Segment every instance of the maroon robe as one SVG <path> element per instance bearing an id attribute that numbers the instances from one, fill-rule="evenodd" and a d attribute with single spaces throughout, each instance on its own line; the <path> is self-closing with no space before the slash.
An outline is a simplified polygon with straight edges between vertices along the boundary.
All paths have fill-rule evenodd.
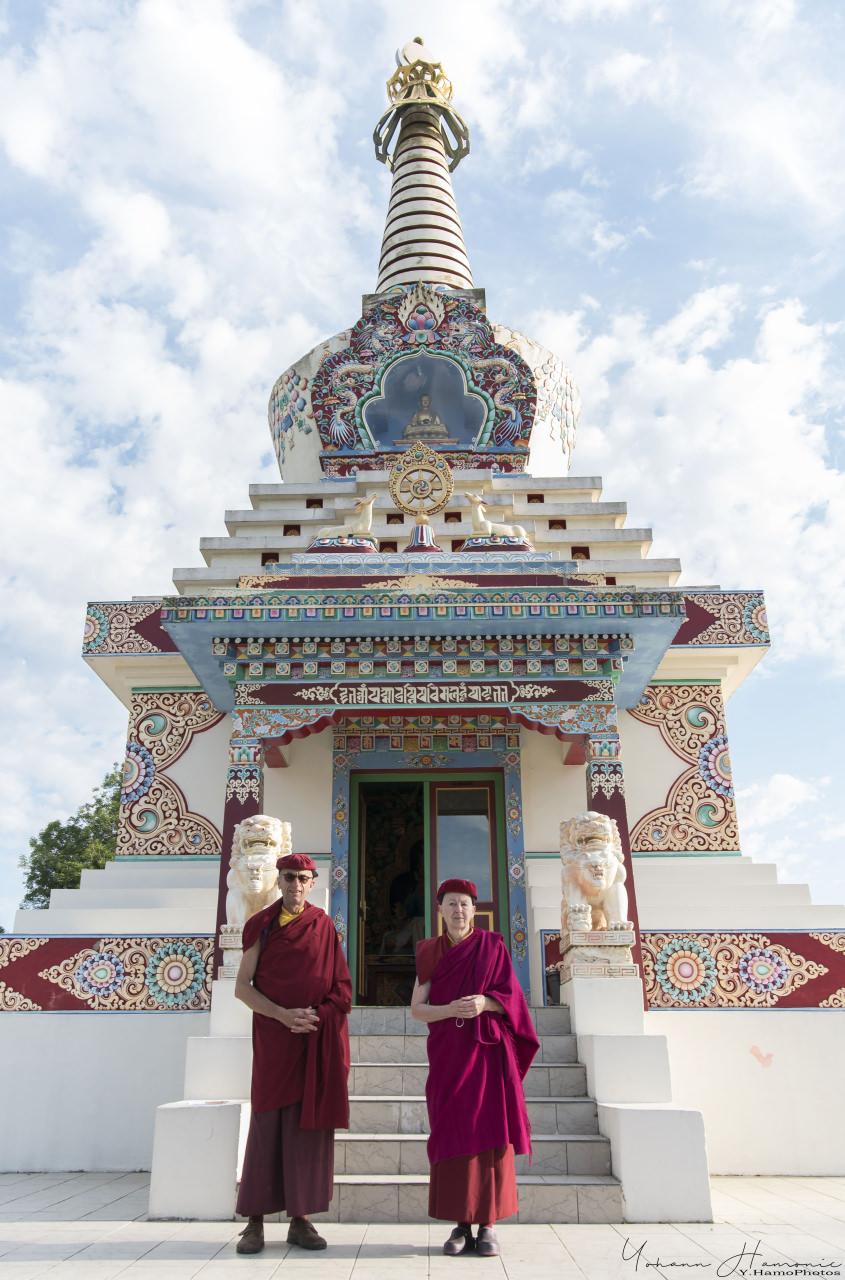
<path id="1" fill-rule="evenodd" d="M 478 994 L 494 997 L 504 1008 L 503 1014 L 485 1012 L 462 1023 L 453 1017 L 428 1024 L 429 1073 L 425 1090 L 431 1126 L 428 1153 L 431 1164 L 511 1146 L 516 1154 L 530 1153 L 530 1127 L 521 1083 L 540 1045 L 502 935 L 475 928 L 467 938 L 452 946 L 446 934 L 417 944 L 417 967 L 420 984 L 431 981 L 429 1004 L 445 1005 L 462 996 Z"/>
<path id="2" fill-rule="evenodd" d="M 279 1021 L 253 1011 L 252 1107 L 255 1112 L 274 1111 L 302 1101 L 301 1129 L 328 1129 L 348 1127 L 349 1113 L 347 1086 L 350 1062 L 347 1016 L 351 1007 L 352 983 L 337 931 L 326 913 L 306 902 L 301 913 L 282 928 L 278 922 L 282 901 L 278 901 L 245 922 L 242 945 L 245 952 L 260 938 L 261 949 L 253 980 L 256 989 L 283 1008 L 313 1007 L 321 1022 L 318 1031 L 296 1035 Z"/>

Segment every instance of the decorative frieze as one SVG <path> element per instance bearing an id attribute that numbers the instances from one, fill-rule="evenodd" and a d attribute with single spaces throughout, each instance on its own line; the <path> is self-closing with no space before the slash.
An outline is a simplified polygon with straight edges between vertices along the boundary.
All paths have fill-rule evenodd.
<path id="1" fill-rule="evenodd" d="M 83 938 L 75 937 L 0 938 L 0 969 L 4 969 L 9 982 L 0 983 L 0 1012 L 197 1012 L 209 1009 L 213 938 L 204 936 L 156 936 Z"/>

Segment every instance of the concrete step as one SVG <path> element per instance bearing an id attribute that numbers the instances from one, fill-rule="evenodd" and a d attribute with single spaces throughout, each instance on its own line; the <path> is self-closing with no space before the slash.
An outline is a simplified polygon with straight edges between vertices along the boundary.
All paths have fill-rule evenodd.
<path id="1" fill-rule="evenodd" d="M 383 1133 L 420 1134 L 428 1132 L 428 1117 L 424 1095 L 395 1095 L 375 1096 L 350 1094 L 350 1133 Z M 596 1102 L 588 1098 L 570 1098 L 558 1096 L 527 1098 L 527 1110 L 533 1134 L 541 1135 L 598 1134 Z"/>
<path id="2" fill-rule="evenodd" d="M 386 1037 L 350 1036 L 352 1066 L 349 1085 L 350 1093 L 380 1097 L 391 1095 L 403 1096 L 424 1094 L 427 1071 L 426 1040 L 422 1037 L 396 1035 Z M 252 1059 L 251 1036 L 245 1035 L 190 1036 L 186 1044 L 185 1075 L 185 1097 L 199 1099 L 249 1097 Z M 540 1036 L 540 1050 L 525 1080 L 526 1097 L 560 1097 L 583 1096 L 586 1092 L 585 1069 L 576 1061 L 577 1041 L 575 1036 Z"/>
<path id="3" fill-rule="evenodd" d="M 427 1036 L 427 1025 L 413 1020 L 410 1008 L 377 1006 L 356 1006 L 349 1014 L 349 1035 L 378 1036 Z M 568 1035 L 571 1031 L 569 1011 L 565 1006 L 551 1008 L 533 1006 L 530 1011 L 539 1035 Z"/>
<path id="4" fill-rule="evenodd" d="M 124 886 L 119 888 L 114 885 L 91 888 L 87 886 L 79 889 L 55 889 L 51 891 L 49 911 L 53 912 L 58 909 L 92 910 L 147 910 L 164 908 L 177 909 L 200 909 L 207 912 L 216 912 L 218 893 L 217 887 L 148 887 Z"/>
<path id="5" fill-rule="evenodd" d="M 757 931 L 764 933 L 845 927 L 845 905 L 757 905 L 735 901 L 732 890 L 705 892 L 700 886 L 689 890 L 689 901 L 678 899 L 658 910 L 645 894 L 638 898 L 640 925 L 646 931 L 695 932 L 701 930 L 721 931 L 726 930 Z M 559 908 L 535 908 L 532 918 L 534 928 L 560 932 Z"/>
<path id="6" fill-rule="evenodd" d="M 427 1063 L 412 1064 L 359 1061 L 351 1067 L 349 1082 L 349 1093 L 357 1095 L 385 1096 L 394 1095 L 404 1096 L 424 1093 L 428 1072 Z M 555 1096 L 586 1096 L 586 1079 L 585 1068 L 577 1063 L 545 1064 L 530 1067 L 525 1080 L 525 1094 L 532 1097 Z"/>
<path id="7" fill-rule="evenodd" d="M 12 933 L 24 936 L 65 934 L 71 936 L 156 935 L 213 935 L 215 924 L 215 909 L 198 909 L 194 905 L 178 908 L 160 907 L 148 909 L 64 908 L 40 910 L 20 910 L 16 913 Z"/>
<path id="8" fill-rule="evenodd" d="M 696 900 L 693 905 L 710 907 L 724 902 L 726 893 L 729 893 L 731 905 L 740 905 L 756 919 L 764 918 L 754 913 L 768 908 L 806 906 L 811 904 L 809 886 L 805 883 L 773 883 L 721 885 L 715 882 L 684 885 L 685 890 L 694 892 Z M 678 898 L 678 886 L 664 881 L 647 883 L 637 888 L 638 904 L 643 901 L 652 912 L 663 912 L 665 919 L 672 920 Z"/>
<path id="9" fill-rule="evenodd" d="M 80 889 L 111 887 L 125 888 L 134 886 L 140 888 L 205 888 L 216 889 L 219 881 L 219 858 L 202 859 L 185 856 L 174 858 L 152 856 L 133 861 L 118 857 L 100 869 L 86 869 L 82 871 Z"/>
<path id="10" fill-rule="evenodd" d="M 338 1131 L 335 1137 L 335 1172 L 353 1174 L 428 1174 L 427 1134 L 375 1134 Z M 532 1136 L 533 1158 L 530 1166 L 528 1155 L 516 1156 L 517 1174 L 539 1176 L 573 1175 L 580 1174 L 605 1176 L 611 1174 L 609 1140 L 598 1134 L 579 1135 L 536 1135 Z"/>
<path id="11" fill-rule="evenodd" d="M 729 885 L 733 887 L 777 884 L 777 867 L 775 863 L 755 862 L 749 857 L 735 854 L 714 854 L 666 856 L 635 855 L 633 859 L 634 876 L 637 893 L 654 885 L 668 885 L 677 890 L 682 886 L 688 887 Z M 528 881 L 531 888 L 540 888 L 560 900 L 560 857 L 555 853 L 552 857 L 526 855 L 528 866 Z M 638 820 L 631 818 L 631 826 Z"/>
<path id="12" fill-rule="evenodd" d="M 518 1175 L 519 1212 L 515 1221 L 522 1223 L 595 1223 L 623 1221 L 624 1215 L 621 1185 L 610 1176 L 572 1175 L 559 1174 L 550 1176 Z M 313 1215 L 314 1221 L 353 1222 L 389 1222 L 430 1223 L 428 1212 L 428 1176 L 416 1174 L 335 1174 L 335 1195 L 326 1214 Z M 449 1235 L 449 1224 L 443 1224 L 443 1239 Z"/>
<path id="13" fill-rule="evenodd" d="M 742 855 L 706 855 L 668 857 L 662 856 L 634 855 L 633 863 L 636 888 L 639 894 L 640 887 L 655 884 L 671 884 L 676 887 L 718 883 L 734 886 L 776 884 L 778 880 L 777 865 L 773 863 L 755 862 L 749 857 Z"/>

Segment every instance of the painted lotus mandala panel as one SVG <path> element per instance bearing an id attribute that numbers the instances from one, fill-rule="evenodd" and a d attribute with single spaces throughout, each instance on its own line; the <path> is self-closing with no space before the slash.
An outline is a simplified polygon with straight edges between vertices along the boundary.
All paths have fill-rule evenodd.
<path id="1" fill-rule="evenodd" d="M 209 936 L 159 936 L 82 938 L 65 936 L 13 937 L 0 938 L 0 967 L 4 972 L 0 988 L 0 1012 L 191 1012 L 209 1009 L 214 939 Z"/>
<path id="2" fill-rule="evenodd" d="M 756 933 L 651 933 L 642 934 L 643 967 L 649 1006 L 655 1008 L 771 1008 L 784 1002 L 822 1007 L 826 1002 L 799 994 L 799 989 L 830 974 L 829 967 L 798 952 L 793 946 Z M 810 935 L 798 935 L 796 941 L 800 946 Z"/>
<path id="3" fill-rule="evenodd" d="M 39 972 L 39 978 L 55 984 L 93 1010 L 133 1010 L 138 1011 L 197 1010 L 209 1007 L 213 951 L 213 939 L 198 939 L 155 937 L 136 938 L 115 937 L 100 939 L 94 947 L 83 948 L 61 962 Z"/>

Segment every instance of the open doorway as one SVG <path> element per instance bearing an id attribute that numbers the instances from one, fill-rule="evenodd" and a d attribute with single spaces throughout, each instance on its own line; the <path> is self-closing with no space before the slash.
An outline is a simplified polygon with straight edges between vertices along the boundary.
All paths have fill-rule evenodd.
<path id="1" fill-rule="evenodd" d="M 421 781 L 391 780 L 360 781 L 358 789 L 358 874 L 357 985 L 359 1001 L 370 1004 L 409 1004 L 414 984 L 416 943 L 426 935 L 425 861 L 426 855 L 425 787 Z"/>
<path id="2" fill-rule="evenodd" d="M 349 960 L 353 975 L 356 1004 L 409 1005 L 415 979 L 416 942 L 439 931 L 435 887 L 445 878 L 456 877 L 473 880 L 479 889 L 475 926 L 507 933 L 506 853 L 502 837 L 503 791 L 501 774 L 478 772 L 421 774 L 398 772 L 381 774 L 353 774 L 350 858 L 351 895 Z"/>

